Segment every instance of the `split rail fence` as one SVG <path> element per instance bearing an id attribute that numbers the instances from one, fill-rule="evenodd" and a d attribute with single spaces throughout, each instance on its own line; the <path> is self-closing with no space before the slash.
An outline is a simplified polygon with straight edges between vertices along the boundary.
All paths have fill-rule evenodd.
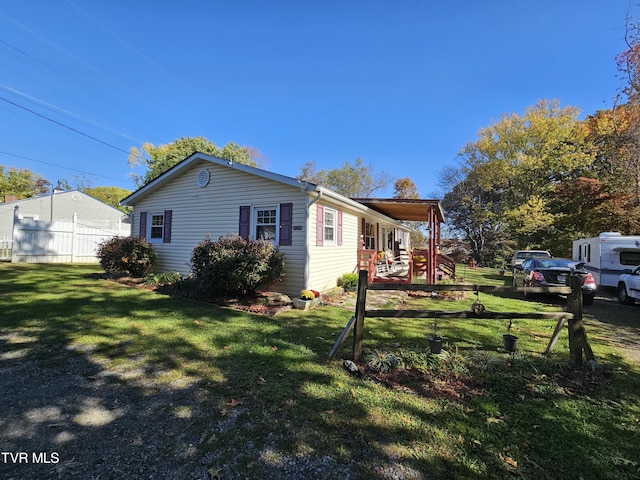
<path id="1" fill-rule="evenodd" d="M 363 350 L 365 318 L 426 318 L 430 319 L 445 318 L 489 319 L 557 319 L 557 324 L 544 354 L 552 352 L 564 327 L 568 324 L 570 360 L 573 365 L 581 365 L 583 361 L 583 352 L 588 360 L 596 360 L 588 341 L 582 318 L 582 292 L 579 278 L 574 275 L 569 275 L 566 287 L 527 287 L 527 293 L 567 294 L 567 309 L 563 312 L 489 312 L 477 303 L 472 306 L 472 310 L 456 311 L 428 310 L 384 310 L 366 309 L 367 290 L 387 290 L 432 292 L 443 291 L 471 291 L 477 294 L 481 292 L 492 294 L 523 292 L 523 287 L 486 286 L 467 284 L 454 285 L 422 284 L 388 284 L 368 283 L 368 270 L 360 270 L 355 313 L 337 340 L 329 355 L 329 360 L 333 359 L 348 336 L 353 329 L 353 342 L 352 357 L 355 362 L 360 360 Z"/>

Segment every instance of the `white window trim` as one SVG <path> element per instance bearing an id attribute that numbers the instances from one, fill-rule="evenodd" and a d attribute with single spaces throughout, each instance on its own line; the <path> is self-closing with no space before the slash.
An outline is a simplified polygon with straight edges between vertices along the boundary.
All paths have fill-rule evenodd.
<path id="1" fill-rule="evenodd" d="M 165 231 L 164 232 L 165 226 L 165 211 L 155 211 L 153 212 L 148 212 L 147 217 L 147 238 L 150 243 L 163 243 L 164 239 Z M 162 216 L 162 235 L 158 238 L 152 238 L 152 229 L 154 226 L 152 223 L 153 216 Z"/>
<path id="2" fill-rule="evenodd" d="M 250 236 L 256 240 L 260 240 L 257 237 L 257 226 L 258 228 L 257 219 L 258 216 L 257 213 L 260 210 L 275 210 L 276 214 L 275 223 L 275 238 L 273 242 L 274 247 L 279 245 L 279 234 L 280 216 L 280 212 L 279 205 L 260 205 L 252 207 L 251 216 L 251 229 Z"/>
<path id="3" fill-rule="evenodd" d="M 378 240 L 376 237 L 376 222 L 370 222 L 365 220 L 365 232 L 363 232 L 363 236 L 365 243 L 365 248 L 372 249 L 377 249 Z M 367 235 L 367 227 L 371 227 L 373 230 L 373 235 Z M 373 245 L 367 245 L 369 238 L 373 243 Z"/>
<path id="4" fill-rule="evenodd" d="M 324 209 L 323 228 L 323 246 L 338 246 L 338 214 L 337 210 L 332 209 L 325 206 Z M 333 215 L 333 225 L 330 227 L 327 226 L 326 221 L 326 217 L 327 213 Z M 326 228 L 333 228 L 333 240 L 327 240 L 326 235 Z"/>

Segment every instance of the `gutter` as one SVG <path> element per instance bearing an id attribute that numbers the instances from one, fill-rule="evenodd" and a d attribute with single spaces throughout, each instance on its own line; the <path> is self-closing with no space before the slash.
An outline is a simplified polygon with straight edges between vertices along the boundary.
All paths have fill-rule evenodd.
<path id="1" fill-rule="evenodd" d="M 310 218 L 309 209 L 312 205 L 316 203 L 321 199 L 323 195 L 323 191 L 319 190 L 317 196 L 311 200 L 307 200 L 307 207 L 305 210 L 305 249 L 307 257 L 304 264 L 303 275 L 303 289 L 310 289 L 310 246 L 311 242 L 309 237 L 311 232 L 310 225 Z M 303 192 L 307 190 L 307 186 L 305 182 L 305 186 L 302 188 Z"/>

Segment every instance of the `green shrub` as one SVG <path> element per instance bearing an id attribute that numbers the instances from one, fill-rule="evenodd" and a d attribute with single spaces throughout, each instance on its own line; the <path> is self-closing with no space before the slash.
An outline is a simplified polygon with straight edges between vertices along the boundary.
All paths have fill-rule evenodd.
<path id="1" fill-rule="evenodd" d="M 116 236 L 99 244 L 97 254 L 103 269 L 108 273 L 117 273 L 126 274 L 135 277 L 142 277 L 153 269 L 157 262 L 157 253 L 150 243 L 142 239 L 131 237 L 120 237 Z"/>
<path id="2" fill-rule="evenodd" d="M 357 289 L 359 279 L 359 275 L 355 273 L 347 273 L 338 279 L 337 285 L 341 287 L 347 292 L 356 291 Z"/>
<path id="3" fill-rule="evenodd" d="M 183 278 L 179 272 L 175 271 L 168 271 L 170 272 L 157 273 L 153 273 L 149 274 L 145 277 L 144 284 L 154 286 L 158 286 L 172 284 L 181 281 Z"/>
<path id="4" fill-rule="evenodd" d="M 246 240 L 239 237 L 222 237 L 216 242 L 204 241 L 195 247 L 191 260 L 191 273 L 199 289 L 204 293 L 218 296 L 231 295 L 243 295 L 255 293 L 258 288 L 267 284 L 281 280 L 284 274 L 284 255 L 270 243 L 260 241 Z"/>

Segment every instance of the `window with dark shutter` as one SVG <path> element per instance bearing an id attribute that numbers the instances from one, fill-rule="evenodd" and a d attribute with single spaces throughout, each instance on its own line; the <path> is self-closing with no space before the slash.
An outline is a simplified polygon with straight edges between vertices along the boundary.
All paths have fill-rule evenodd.
<path id="1" fill-rule="evenodd" d="M 147 236 L 147 212 L 140 212 L 139 221 L 139 238 L 145 240 L 146 240 Z"/>
<path id="2" fill-rule="evenodd" d="M 250 206 L 240 206 L 239 219 L 239 227 L 238 232 L 240 237 L 246 240 L 249 240 L 250 226 Z"/>
<path id="3" fill-rule="evenodd" d="M 317 205 L 316 222 L 316 246 L 323 246 L 324 242 L 324 205 Z"/>
<path id="4" fill-rule="evenodd" d="M 163 243 L 171 243 L 172 218 L 172 210 L 164 210 L 164 220 L 163 239 Z"/>
<path id="5" fill-rule="evenodd" d="M 280 205 L 280 223 L 279 227 L 280 231 L 279 240 L 279 245 L 284 246 L 292 246 L 292 213 L 293 203 L 284 203 Z"/>

